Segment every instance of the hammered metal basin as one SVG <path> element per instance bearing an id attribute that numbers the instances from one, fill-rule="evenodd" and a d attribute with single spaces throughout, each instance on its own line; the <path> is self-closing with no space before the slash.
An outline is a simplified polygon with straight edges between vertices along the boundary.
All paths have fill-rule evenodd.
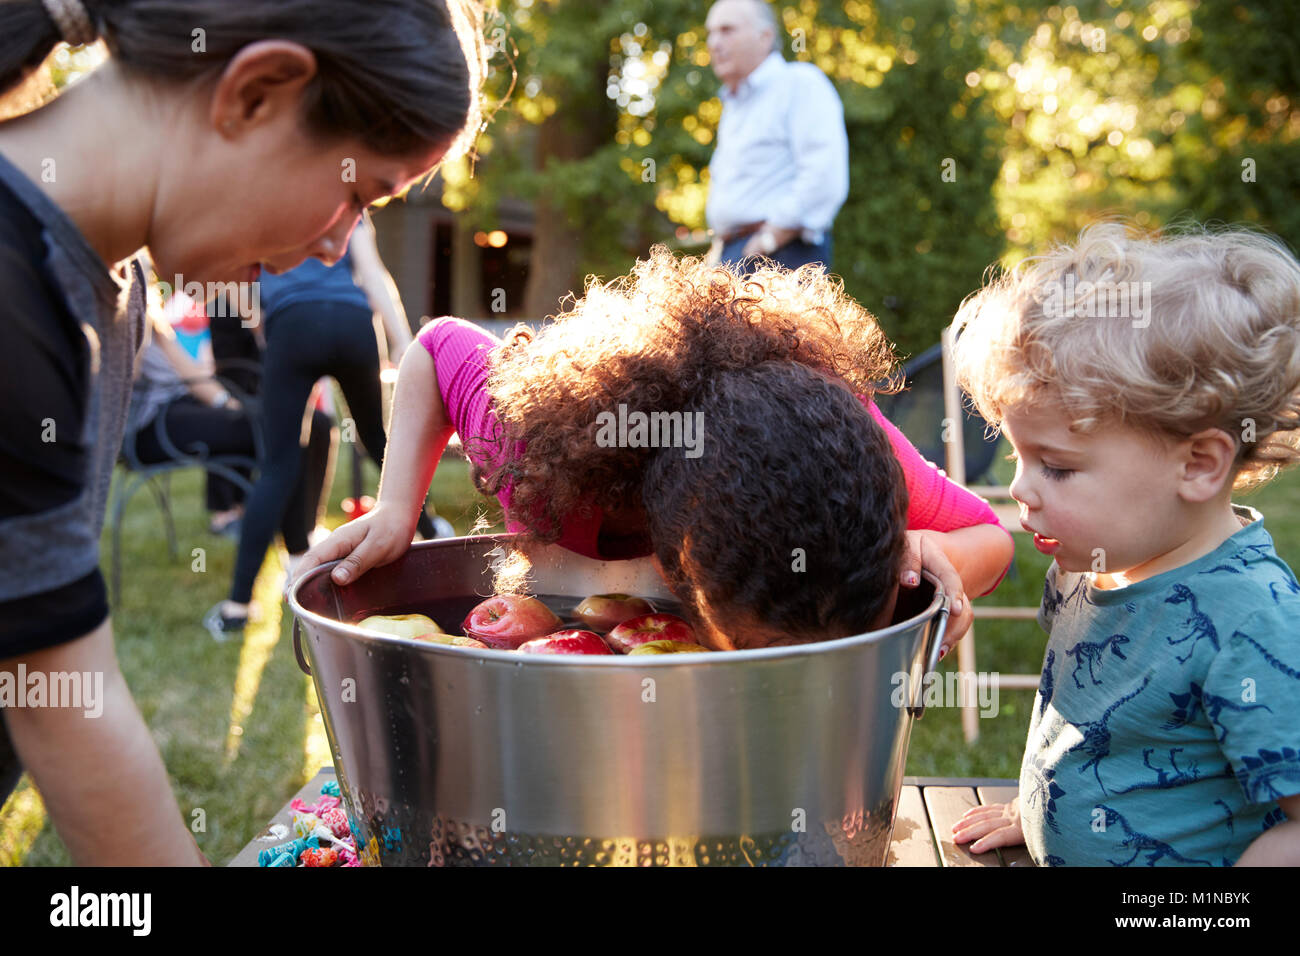
<path id="1" fill-rule="evenodd" d="M 487 536 L 419 542 L 402 558 L 341 589 L 329 579 L 329 564 L 297 581 L 290 596 L 300 665 L 313 676 L 347 812 L 365 865 L 883 865 L 887 855 L 916 701 L 901 701 L 895 674 L 908 673 L 911 688 L 935 665 L 948 605 L 935 579 L 925 574 L 920 587 L 900 594 L 894 625 L 877 632 L 809 645 L 723 653 L 633 657 L 554 657 L 452 647 L 366 633 L 350 623 L 370 614 L 425 612 L 454 634 L 470 608 L 491 592 L 492 565 L 509 536 Z M 598 562 L 553 546 L 534 552 L 530 590 L 553 603 L 576 603 L 589 594 L 622 591 L 671 606 L 672 597 L 648 560 Z"/>

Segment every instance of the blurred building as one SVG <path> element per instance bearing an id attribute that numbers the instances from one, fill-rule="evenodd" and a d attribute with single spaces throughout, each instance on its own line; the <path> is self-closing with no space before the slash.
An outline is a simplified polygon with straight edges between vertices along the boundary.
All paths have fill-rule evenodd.
<path id="1" fill-rule="evenodd" d="M 449 315 L 475 320 L 523 320 L 524 293 L 533 238 L 533 212 L 529 202 L 506 198 L 500 204 L 496 228 L 486 231 L 441 204 L 442 180 L 438 175 L 422 190 L 413 189 L 403 201 L 394 201 L 372 212 L 381 257 L 396 282 L 412 325 L 418 327 L 422 318 Z"/>

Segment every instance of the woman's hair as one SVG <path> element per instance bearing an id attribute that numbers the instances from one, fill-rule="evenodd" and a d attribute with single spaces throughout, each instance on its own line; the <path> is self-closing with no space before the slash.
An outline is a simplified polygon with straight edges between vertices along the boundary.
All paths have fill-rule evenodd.
<path id="1" fill-rule="evenodd" d="M 893 594 L 903 560 L 908 499 L 902 471 L 883 429 L 842 381 L 802 365 L 772 361 L 717 373 L 694 395 L 689 409 L 700 416 L 704 437 L 702 453 L 693 458 L 672 447 L 655 451 L 646 468 L 643 498 L 656 553 L 671 589 L 698 622 L 705 607 L 733 616 L 720 627 L 738 648 L 766 644 L 774 631 L 786 640 L 823 640 L 869 631 Z"/>
<path id="2" fill-rule="evenodd" d="M 844 293 L 842 284 L 812 265 L 791 272 L 774 265 L 742 278 L 726 268 L 706 266 L 699 258 L 676 259 L 660 245 L 627 276 L 608 283 L 590 282 L 585 295 L 536 335 L 519 326 L 494 355 L 487 386 L 501 429 L 498 442 L 484 442 L 487 461 L 473 470 L 477 487 L 489 496 L 511 488 L 511 514 L 534 540 L 554 542 L 560 535 L 560 515 L 579 514 L 591 503 L 607 510 L 640 507 L 642 478 L 653 449 L 599 441 L 601 416 L 631 413 L 671 413 L 691 406 L 715 376 L 769 362 L 798 363 L 842 380 L 857 394 L 894 390 L 895 356 L 874 317 Z M 783 413 L 774 405 L 766 415 Z"/>
<path id="3" fill-rule="evenodd" d="M 1234 488 L 1242 489 L 1267 481 L 1281 468 L 1300 459 L 1300 264 L 1278 239 L 1246 230 L 1187 227 L 1165 237 L 1131 232 L 1115 222 L 1085 227 L 1076 243 L 1027 260 L 964 301 L 953 323 L 958 335 L 954 348 L 958 379 L 988 422 L 1000 423 L 1006 409 L 1045 399 L 1061 403 L 1078 431 L 1088 432 L 1104 422 L 1116 422 L 1162 440 L 1186 438 L 1207 428 L 1221 428 L 1239 441 Z"/>
<path id="4" fill-rule="evenodd" d="M 304 124 L 309 131 L 323 139 L 356 137 L 380 155 L 405 156 L 434 144 L 449 143 L 451 155 L 468 147 L 479 130 L 478 95 L 483 69 L 482 6 L 475 0 L 80 0 L 113 59 L 132 74 L 165 82 L 185 83 L 215 77 L 240 49 L 257 41 L 275 39 L 297 42 L 315 53 L 318 71 L 304 95 Z M 62 38 L 42 0 L 0 0 L 0 96 L 18 86 L 27 74 L 39 67 Z"/>

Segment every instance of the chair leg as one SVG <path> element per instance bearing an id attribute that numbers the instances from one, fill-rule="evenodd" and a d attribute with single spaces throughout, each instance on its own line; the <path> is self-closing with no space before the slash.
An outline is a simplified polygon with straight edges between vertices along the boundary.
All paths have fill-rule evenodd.
<path id="1" fill-rule="evenodd" d="M 152 476 L 148 484 L 163 516 L 170 557 L 174 562 L 178 554 L 178 542 L 170 506 L 170 489 L 169 484 L 170 472 L 166 472 L 161 475 Z"/>
<path id="2" fill-rule="evenodd" d="M 113 510 L 112 556 L 112 599 L 115 610 L 121 603 L 121 526 L 124 516 L 124 512 L 127 505 L 145 479 L 140 476 L 132 479 L 128 476 L 123 476 L 123 486 L 119 486 Z"/>
<path id="3" fill-rule="evenodd" d="M 970 674 L 975 675 L 975 629 L 973 622 L 970 630 L 957 645 L 957 669 L 960 675 Z M 978 694 L 974 700 L 963 697 L 961 704 L 961 721 L 966 744 L 974 743 L 979 736 L 977 705 Z M 977 679 L 970 681 L 970 686 L 977 687 Z M 960 684 L 965 692 L 966 686 L 964 678 Z"/>

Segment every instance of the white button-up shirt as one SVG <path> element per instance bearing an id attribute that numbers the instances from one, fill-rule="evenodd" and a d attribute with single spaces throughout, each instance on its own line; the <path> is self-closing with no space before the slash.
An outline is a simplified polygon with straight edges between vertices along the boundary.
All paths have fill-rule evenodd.
<path id="1" fill-rule="evenodd" d="M 805 241 L 819 242 L 848 195 L 848 145 L 841 102 L 830 80 L 813 64 L 787 61 L 775 50 L 741 82 L 733 94 L 725 84 L 720 94 L 723 105 L 714 155 L 711 161 L 707 221 L 716 234 L 723 234 L 745 224 L 764 221 L 775 227 L 802 230 Z"/>

